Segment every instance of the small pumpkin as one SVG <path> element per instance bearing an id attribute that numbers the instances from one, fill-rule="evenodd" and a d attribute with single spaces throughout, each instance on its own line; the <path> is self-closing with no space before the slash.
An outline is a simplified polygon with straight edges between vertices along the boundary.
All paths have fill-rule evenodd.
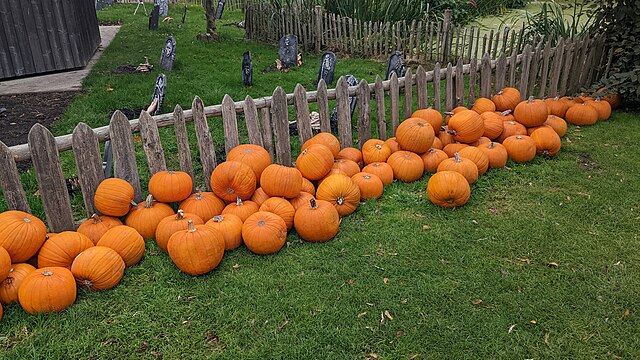
<path id="1" fill-rule="evenodd" d="M 524 135 L 515 135 L 509 137 L 504 140 L 503 144 L 507 151 L 509 158 L 515 162 L 520 163 L 527 162 L 533 160 L 536 154 L 536 144 L 530 136 Z"/>
<path id="2" fill-rule="evenodd" d="M 515 121 L 506 121 L 502 124 L 504 128 L 502 133 L 496 140 L 501 143 L 507 138 L 514 135 L 527 135 L 527 131 L 525 126 Z"/>
<path id="3" fill-rule="evenodd" d="M 124 225 L 113 227 L 106 232 L 95 246 L 105 246 L 113 249 L 122 257 L 127 267 L 137 264 L 141 259 L 145 250 L 145 243 L 143 238 L 134 228 Z"/>
<path id="4" fill-rule="evenodd" d="M 452 116 L 448 125 L 448 132 L 453 136 L 454 140 L 464 143 L 472 143 L 484 135 L 484 122 L 481 116 L 474 111 L 468 110 L 464 110 Z"/>
<path id="5" fill-rule="evenodd" d="M 18 301 L 18 291 L 21 284 L 28 274 L 36 270 L 35 266 L 25 263 L 12 264 L 8 276 L 4 280 L 0 282 L 0 302 L 5 305 L 7 305 Z"/>
<path id="6" fill-rule="evenodd" d="M 446 145 L 443 150 L 449 158 L 455 157 L 454 156 L 454 154 L 464 148 L 468 147 L 470 145 L 466 144 L 456 143 Z"/>
<path id="7" fill-rule="evenodd" d="M 353 175 L 351 178 L 358 187 L 359 187 L 361 200 L 368 199 L 377 199 L 381 197 L 384 189 L 384 185 L 378 176 L 369 173 L 363 172 Z"/>
<path id="8" fill-rule="evenodd" d="M 334 162 L 332 169 L 336 169 L 341 170 L 348 176 L 352 176 L 357 173 L 360 172 L 360 167 L 354 162 L 350 160 L 342 159 L 336 159 Z"/>
<path id="9" fill-rule="evenodd" d="M 110 228 L 114 226 L 122 225 L 123 223 L 117 218 L 105 215 L 101 216 L 94 213 L 90 218 L 81 223 L 77 230 L 77 232 L 85 235 L 95 244 L 106 231 Z"/>
<path id="10" fill-rule="evenodd" d="M 608 102 L 604 101 L 603 101 L 599 98 L 595 99 L 597 100 L 593 100 L 586 102 L 589 105 L 595 108 L 598 114 L 598 121 L 601 121 L 608 120 L 610 116 L 612 111 L 612 107 L 611 106 Z"/>
<path id="11" fill-rule="evenodd" d="M 525 101 L 520 102 L 516 107 L 514 111 L 514 116 L 517 121 L 527 127 L 541 126 L 546 121 L 549 111 L 544 101 L 536 99 L 532 96 Z"/>
<path id="12" fill-rule="evenodd" d="M 506 164 L 508 158 L 508 154 L 506 148 L 502 144 L 495 142 L 489 142 L 491 143 L 481 144 L 478 148 L 486 154 L 489 161 L 489 168 L 503 168 Z"/>
<path id="13" fill-rule="evenodd" d="M 485 112 L 480 116 L 483 120 L 484 124 L 484 129 L 483 136 L 491 139 L 495 139 L 499 137 L 502 133 L 504 129 L 504 121 L 502 116 L 497 114 L 494 112 Z"/>
<path id="14" fill-rule="evenodd" d="M 281 249 L 285 243 L 287 235 L 287 227 L 284 220 L 277 215 L 270 212 L 260 211 L 253 214 L 243 223 L 242 234 L 245 244 L 249 250 L 256 254 L 265 255 L 277 253 Z"/>
<path id="15" fill-rule="evenodd" d="M 8 253 L 12 262 L 16 263 L 21 262 L 25 262 L 35 255 L 45 241 L 46 237 L 46 225 L 39 219 L 30 214 L 20 211 L 12 210 L 0 213 L 0 247 L 3 247 Z"/>
<path id="16" fill-rule="evenodd" d="M 520 91 L 514 88 L 508 87 L 503 89 L 495 95 L 493 96 L 492 101 L 494 102 L 497 111 L 514 110 L 516 106 L 520 103 L 521 96 Z"/>
<path id="17" fill-rule="evenodd" d="M 264 202 L 260 207 L 258 211 L 265 211 L 273 213 L 279 216 L 284 220 L 288 230 L 292 228 L 293 224 L 293 220 L 296 210 L 290 202 L 283 198 L 273 197 Z"/>
<path id="18" fill-rule="evenodd" d="M 392 137 L 388 139 L 384 142 L 391 148 L 392 153 L 395 152 L 402 150 L 400 147 L 400 146 L 395 137 Z"/>
<path id="19" fill-rule="evenodd" d="M 252 195 L 256 188 L 257 181 L 254 170 L 247 165 L 237 161 L 226 161 L 215 168 L 212 173 L 210 179 L 211 188 L 215 195 L 216 195 L 226 202 L 230 202 L 235 201 L 238 196 L 244 200 L 249 199 Z"/>
<path id="20" fill-rule="evenodd" d="M 385 186 L 393 183 L 394 177 L 393 170 L 389 164 L 385 162 L 375 162 L 365 166 L 361 171 L 373 174 L 379 177 Z"/>
<path id="21" fill-rule="evenodd" d="M 256 190 L 250 200 L 254 202 L 259 206 L 265 201 L 270 198 L 270 196 L 264 192 L 264 191 L 261 187 L 257 189 Z"/>
<path id="22" fill-rule="evenodd" d="M 305 205 L 309 203 L 309 199 L 313 198 L 315 196 L 311 194 L 303 191 L 299 195 L 294 198 L 288 200 L 294 208 L 297 211 L 300 207 Z"/>
<path id="23" fill-rule="evenodd" d="M 60 312 L 72 305 L 75 301 L 77 292 L 76 287 L 76 283 L 73 275 L 69 269 L 61 267 L 47 267 L 40 268 L 28 274 L 23 280 L 18 291 L 18 299 L 21 306 L 28 313 L 34 315 L 40 313 Z"/>
<path id="24" fill-rule="evenodd" d="M 162 219 L 159 223 L 156 230 L 155 237 L 156 242 L 162 250 L 167 251 L 167 244 L 171 236 L 178 231 L 186 230 L 188 227 L 188 222 L 191 221 L 196 225 L 203 225 L 205 221 L 195 214 L 190 213 L 186 213 L 181 209 L 179 209 L 177 214 L 168 216 Z"/>
<path id="25" fill-rule="evenodd" d="M 444 125 L 438 135 L 439 140 L 441 141 L 442 147 L 443 148 L 447 145 L 453 143 L 457 142 L 456 141 L 453 136 L 448 131 L 448 127 Z"/>
<path id="26" fill-rule="evenodd" d="M 541 126 L 532 127 L 528 127 L 527 130 L 527 135 L 530 136 L 536 130 L 544 127 L 545 128 L 553 129 L 549 126 L 545 125 L 541 125 Z"/>
<path id="27" fill-rule="evenodd" d="M 78 232 L 66 231 L 55 235 L 46 241 L 38 253 L 38 267 L 61 267 L 70 268 L 72 263 L 77 255 L 89 248 L 94 246 L 94 243 L 86 236 Z"/>
<path id="28" fill-rule="evenodd" d="M 433 140 L 435 137 L 435 132 L 431 124 L 427 121 L 421 118 L 409 118 L 402 122 L 398 127 L 396 131 L 396 138 L 402 150 L 418 153 L 426 152 L 432 146 Z"/>
<path id="29" fill-rule="evenodd" d="M 420 118 L 428 122 L 432 127 L 436 136 L 437 136 L 440 131 L 443 122 L 443 118 L 442 114 L 438 111 L 432 108 L 428 108 L 424 109 L 420 109 L 414 112 L 411 116 L 411 118 Z"/>
<path id="30" fill-rule="evenodd" d="M 545 123 L 545 125 L 547 125 L 553 128 L 560 137 L 564 136 L 567 130 L 567 124 L 565 120 L 561 118 L 554 115 L 549 115 Z"/>
<path id="31" fill-rule="evenodd" d="M 226 205 L 222 199 L 221 199 L 212 192 L 196 192 L 180 203 L 179 208 L 185 213 L 193 214 L 200 218 L 203 222 L 215 216 L 221 214 Z"/>
<path id="32" fill-rule="evenodd" d="M 216 268 L 222 260 L 225 249 L 225 242 L 222 234 L 218 231 L 206 225 L 194 225 L 193 221 L 188 221 L 188 229 L 174 233 L 170 238 L 167 245 L 168 254 L 176 266 L 183 272 L 192 276 L 197 276 L 205 274 Z"/>
<path id="33" fill-rule="evenodd" d="M 259 206 L 251 200 L 243 201 L 238 197 L 235 203 L 231 203 L 227 205 L 221 214 L 224 215 L 229 214 L 233 214 L 239 217 L 243 222 L 252 214 L 259 211 Z"/>
<path id="34" fill-rule="evenodd" d="M 295 167 L 299 170 L 303 177 L 312 180 L 318 180 L 324 177 L 332 168 L 334 161 L 334 156 L 329 148 L 320 144 L 313 144 L 308 147 L 303 149 L 298 157 L 297 156 Z"/>
<path id="35" fill-rule="evenodd" d="M 134 199 L 134 190 L 131 184 L 122 179 L 116 178 L 109 178 L 102 181 L 97 188 L 94 197 L 94 203 L 97 209 L 101 214 L 110 216 L 119 217 L 126 215 L 129 211 L 131 203 Z"/>
<path id="36" fill-rule="evenodd" d="M 309 193 L 313 195 L 315 194 L 315 187 L 313 183 L 309 180 L 305 178 L 303 178 L 303 182 L 301 191 Z"/>
<path id="37" fill-rule="evenodd" d="M 584 125 L 591 125 L 595 124 L 598 120 L 598 111 L 592 106 L 587 103 L 582 103 L 580 104 L 573 105 L 567 110 L 565 120 L 571 124 L 583 126 Z"/>
<path id="38" fill-rule="evenodd" d="M 161 220 L 168 216 L 173 215 L 174 211 L 169 205 L 154 201 L 153 195 L 149 194 L 145 201 L 138 204 L 131 209 L 125 220 L 126 225 L 133 228 L 138 231 L 143 238 L 150 239 L 154 237 L 156 232 L 157 227 Z"/>
<path id="39" fill-rule="evenodd" d="M 423 159 L 424 169 L 425 172 L 433 173 L 437 172 L 437 168 L 440 163 L 445 160 L 449 158 L 447 154 L 443 151 L 435 148 L 431 148 L 430 150 L 419 156 Z"/>
<path id="40" fill-rule="evenodd" d="M 188 173 L 180 171 L 161 171 L 154 174 L 151 178 L 148 185 L 149 193 L 153 195 L 154 198 L 161 202 L 169 203 L 172 202 L 179 202 L 189 197 L 193 188 L 193 182 L 191 177 Z"/>
<path id="41" fill-rule="evenodd" d="M 78 285 L 92 291 L 108 290 L 116 286 L 121 280 L 124 274 L 125 266 L 124 260 L 121 257 L 115 250 L 104 246 L 95 246 L 82 252 L 76 257 L 71 266 L 71 271 Z"/>
<path id="42" fill-rule="evenodd" d="M 364 165 L 363 164 L 363 158 L 362 153 L 359 149 L 352 147 L 348 147 L 343 149 L 338 153 L 337 159 L 346 159 L 351 160 L 355 162 L 360 166 Z"/>
<path id="43" fill-rule="evenodd" d="M 303 240 L 311 242 L 324 242 L 330 240 L 335 237 L 339 230 L 340 220 L 339 214 L 333 205 L 326 201 L 310 198 L 308 202 L 305 206 L 301 206 L 296 212 L 294 219 L 294 225 L 298 234 Z"/>
<path id="44" fill-rule="evenodd" d="M 328 201 L 335 206 L 340 216 L 345 216 L 354 212 L 358 207 L 360 199 L 360 192 L 359 188 L 350 177 L 337 174 L 336 175 L 332 175 L 325 179 L 319 186 L 316 193 L 316 199 Z"/>
<path id="45" fill-rule="evenodd" d="M 329 148 L 333 154 L 334 158 L 337 158 L 340 151 L 340 144 L 337 138 L 333 134 L 325 132 L 322 132 L 317 134 L 303 144 L 301 148 L 304 149 L 308 147 L 313 144 L 320 144 L 325 146 Z"/>
<path id="46" fill-rule="evenodd" d="M 369 139 L 363 144 L 362 149 L 364 164 L 369 164 L 375 162 L 385 162 L 392 152 L 390 147 L 383 141 L 378 139 Z"/>
<path id="47" fill-rule="evenodd" d="M 440 149 L 440 151 L 443 147 L 442 141 L 441 141 L 439 137 L 435 137 L 432 146 L 432 148 Z"/>
<path id="48" fill-rule="evenodd" d="M 453 158 L 442 161 L 438 167 L 437 172 L 446 171 L 454 171 L 458 172 L 466 178 L 469 184 L 474 183 L 478 178 L 478 169 L 476 164 L 471 160 L 466 158 L 460 157 L 458 153 L 455 153 Z"/>
<path id="49" fill-rule="evenodd" d="M 569 106 L 568 102 L 559 98 L 558 96 L 554 98 L 548 98 L 544 100 L 546 106 L 549 112 L 549 115 L 553 115 L 562 118 L 564 118 Z"/>
<path id="50" fill-rule="evenodd" d="M 463 175 L 455 171 L 441 171 L 431 176 L 427 185 L 427 194 L 430 201 L 435 205 L 447 208 L 461 206 L 467 203 L 470 197 L 470 188 L 469 184 Z"/>
<path id="51" fill-rule="evenodd" d="M 302 173 L 297 169 L 275 164 L 271 164 L 263 172 L 261 176 L 261 186 L 265 193 L 272 197 L 280 197 L 291 198 L 297 196 L 300 192 L 302 188 Z"/>
<path id="52" fill-rule="evenodd" d="M 421 178 L 424 172 L 424 164 L 419 155 L 409 151 L 399 151 L 391 155 L 387 161 L 393 170 L 394 178 L 403 182 L 411 183 Z"/>
<path id="53" fill-rule="evenodd" d="M 227 214 L 225 215 L 218 215 L 207 221 L 206 225 L 218 231 L 223 237 L 225 244 L 225 250 L 233 250 L 239 247 L 242 243 L 242 230 L 243 222 L 237 215 L 231 214 Z"/>
<path id="54" fill-rule="evenodd" d="M 550 127 L 541 127 L 536 130 L 530 135 L 531 139 L 535 142 L 536 146 L 536 150 L 537 154 L 547 156 L 553 156 L 560 150 L 561 146 L 561 140 L 555 130 Z"/>
<path id="55" fill-rule="evenodd" d="M 476 99 L 474 104 L 471 110 L 475 111 L 479 114 L 482 114 L 486 112 L 495 112 L 496 110 L 496 106 L 491 99 L 481 97 L 481 98 Z"/>
<path id="56" fill-rule="evenodd" d="M 256 180 L 259 181 L 262 172 L 266 167 L 272 163 L 269 153 L 261 146 L 253 144 L 241 144 L 230 150 L 226 158 L 227 161 L 237 161 L 250 167 L 254 172 Z"/>
<path id="57" fill-rule="evenodd" d="M 480 176 L 486 173 L 489 167 L 489 160 L 486 154 L 481 150 L 474 146 L 470 146 L 460 150 L 458 153 L 460 157 L 466 158 L 473 161 L 476 165 L 478 169 L 478 175 Z"/>
<path id="58" fill-rule="evenodd" d="M 492 140 L 488 138 L 483 136 L 481 138 L 474 142 L 469 144 L 471 146 L 477 147 L 478 146 L 481 144 L 488 143 L 492 141 Z"/>

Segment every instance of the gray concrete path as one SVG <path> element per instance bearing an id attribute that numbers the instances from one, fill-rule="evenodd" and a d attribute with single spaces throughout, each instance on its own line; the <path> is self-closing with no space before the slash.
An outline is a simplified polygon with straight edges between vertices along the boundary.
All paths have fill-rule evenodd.
<path id="1" fill-rule="evenodd" d="M 0 95 L 21 94 L 39 92 L 52 92 L 82 90 L 82 80 L 87 76 L 91 69 L 114 38 L 121 26 L 100 26 L 101 43 L 98 49 L 91 59 L 86 67 L 78 70 L 61 72 L 43 75 L 39 75 L 7 81 L 0 82 Z"/>

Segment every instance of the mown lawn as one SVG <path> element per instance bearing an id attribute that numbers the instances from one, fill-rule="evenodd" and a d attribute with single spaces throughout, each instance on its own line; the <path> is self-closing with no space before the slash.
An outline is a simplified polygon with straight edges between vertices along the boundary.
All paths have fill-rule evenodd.
<path id="1" fill-rule="evenodd" d="M 634 358 L 640 357 L 639 311 L 640 257 L 638 186 L 640 179 L 639 114 L 618 112 L 607 122 L 580 129 L 571 128 L 563 141 L 563 150 L 553 159 L 538 158 L 526 165 L 509 164 L 507 169 L 490 171 L 472 186 L 472 198 L 466 206 L 452 210 L 438 209 L 427 200 L 425 192 L 428 176 L 413 184 L 393 183 L 379 201 L 368 201 L 355 213 L 343 219 L 339 236 L 325 244 L 302 243 L 293 232 L 285 249 L 273 256 L 254 256 L 244 248 L 226 254 L 218 270 L 196 279 L 181 273 L 151 240 L 141 264 L 128 269 L 122 283 L 113 290 L 100 293 L 80 292 L 75 305 L 60 314 L 29 316 L 16 305 L 5 307 L 0 327 L 0 358 L 95 359 L 134 358 L 221 358 L 346 359 L 357 358 L 414 359 Z M 107 115 L 111 109 L 144 106 L 157 71 L 150 75 L 109 76 L 115 65 L 136 62 L 151 49 L 161 49 L 164 35 L 145 32 L 146 18 L 140 16 L 132 26 L 128 22 L 86 82 L 88 93 L 75 101 L 55 132 L 68 133 L 79 120 L 94 126 L 108 124 Z M 168 109 L 178 103 L 189 109 L 193 95 L 201 95 L 206 103 L 218 103 L 226 91 L 239 100 L 245 93 L 239 78 L 240 57 L 245 47 L 265 57 L 255 71 L 270 64 L 276 56 L 274 48 L 248 43 L 238 48 L 240 30 L 222 26 L 222 44 L 189 43 L 199 22 L 193 11 L 188 18 L 190 35 L 178 40 L 178 59 L 184 46 L 201 47 L 206 55 L 179 62 L 169 81 Z M 278 83 L 290 92 L 296 82 L 313 82 L 318 58 L 306 57 L 314 66 L 300 68 L 288 74 L 262 73 L 268 80 L 249 91 L 257 96 L 269 94 Z M 385 66 L 372 62 L 342 60 L 338 64 L 369 80 Z M 118 6 L 99 14 L 103 19 L 130 18 L 134 8 Z M 190 61 L 211 61 L 210 71 L 191 78 L 188 72 Z M 237 66 L 222 66 L 221 57 L 237 59 Z M 146 76 L 148 84 L 135 80 Z M 105 92 L 108 83 L 116 90 Z M 179 18 L 175 7 L 170 15 Z M 238 68 L 232 75 L 224 72 Z"/>

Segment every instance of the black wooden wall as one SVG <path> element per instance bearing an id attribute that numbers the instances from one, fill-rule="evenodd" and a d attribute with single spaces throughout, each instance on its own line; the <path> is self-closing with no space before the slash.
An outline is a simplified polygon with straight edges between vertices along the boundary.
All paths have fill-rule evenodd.
<path id="1" fill-rule="evenodd" d="M 97 49 L 101 41 L 95 9 L 95 0 L 0 0 L 0 79 L 10 78 L 40 73 L 79 68 L 84 67 Z"/>

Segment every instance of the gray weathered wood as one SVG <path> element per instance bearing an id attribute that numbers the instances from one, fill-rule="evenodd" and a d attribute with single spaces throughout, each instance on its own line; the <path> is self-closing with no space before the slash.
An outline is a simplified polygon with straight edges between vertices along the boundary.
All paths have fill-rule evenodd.
<path id="1" fill-rule="evenodd" d="M 26 196 L 16 165 L 13 155 L 7 146 L 0 140 L 0 187 L 2 190 L 8 208 L 12 210 L 18 210 L 26 212 L 30 212 L 30 208 Z"/>
<path id="2" fill-rule="evenodd" d="M 163 149 L 158 131 L 158 128 L 156 123 L 148 112 L 143 110 L 141 113 L 139 118 L 140 132 L 143 148 L 146 156 L 147 162 L 150 172 L 152 175 L 160 171 L 168 170 L 167 169 L 165 158 Z"/>
<path id="3" fill-rule="evenodd" d="M 329 111 L 329 107 L 327 95 L 327 89 L 325 81 L 322 79 L 320 79 L 317 89 L 317 99 L 318 111 L 320 122 L 320 128 L 321 132 L 331 132 L 330 118 Z"/>
<path id="4" fill-rule="evenodd" d="M 336 103 L 338 123 L 338 135 L 341 148 L 351 147 L 353 142 L 352 134 L 351 117 L 349 98 L 348 83 L 344 77 L 340 77 L 336 87 Z"/>
<path id="5" fill-rule="evenodd" d="M 209 180 L 212 173 L 216 166 L 216 161 L 215 146 L 210 132 L 208 123 L 204 111 L 204 105 L 201 99 L 197 95 L 192 102 L 192 108 L 195 131 L 198 143 L 200 158 L 202 165 L 205 182 L 205 186 L 207 190 L 211 189 Z"/>
<path id="6" fill-rule="evenodd" d="M 573 60 L 573 52 L 575 49 L 575 43 L 571 42 L 565 47 L 564 62 L 562 69 L 562 74 L 559 92 L 559 95 L 563 96 L 567 94 L 567 89 L 568 81 Z"/>
<path id="7" fill-rule="evenodd" d="M 193 190 L 195 190 L 195 181 L 193 165 L 188 137 L 188 132 L 187 130 L 182 107 L 179 104 L 175 106 L 173 114 L 174 120 L 174 126 L 180 169 L 191 176 L 193 185 Z"/>
<path id="8" fill-rule="evenodd" d="M 271 115 L 270 108 L 265 107 L 260 109 L 260 118 L 262 129 L 263 145 L 269 154 L 272 161 L 274 161 L 275 157 L 273 141 L 273 127 L 271 123 Z"/>
<path id="9" fill-rule="evenodd" d="M 391 124 L 392 135 L 393 133 L 394 135 L 399 124 L 399 85 L 397 76 L 394 71 L 391 76 L 390 81 L 391 79 L 389 92 L 390 98 Z"/>
<path id="10" fill-rule="evenodd" d="M 564 49 L 564 39 L 561 38 L 558 43 L 555 49 L 554 54 L 553 60 L 551 68 L 551 72 L 549 78 L 549 97 L 556 97 L 558 94 L 558 86 L 562 67 L 563 63 Z"/>
<path id="11" fill-rule="evenodd" d="M 498 92 L 504 88 L 504 84 L 505 80 L 507 59 L 505 54 L 503 53 L 499 58 L 496 64 L 495 73 L 495 88 L 494 92 Z"/>
<path id="12" fill-rule="evenodd" d="M 359 84 L 357 89 L 358 105 L 358 142 L 361 149 L 364 143 L 371 138 L 371 117 L 370 110 L 371 112 L 370 101 L 370 89 L 368 84 L 366 80 L 362 79 Z"/>
<path id="13" fill-rule="evenodd" d="M 515 87 L 516 85 L 516 70 L 517 56 L 518 54 L 517 49 L 514 49 L 508 62 L 509 66 L 509 87 Z"/>
<path id="14" fill-rule="evenodd" d="M 481 66 L 480 93 L 481 97 L 490 98 L 491 96 L 491 62 L 489 54 L 485 52 L 485 54 L 482 58 Z"/>
<path id="15" fill-rule="evenodd" d="M 435 65 L 433 72 L 434 76 L 433 84 L 434 94 L 434 103 L 433 105 L 434 109 L 440 111 L 441 107 L 441 66 L 439 62 Z"/>
<path id="16" fill-rule="evenodd" d="M 135 150 L 131 133 L 131 126 L 125 115 L 121 111 L 116 111 L 112 116 L 110 124 L 110 138 L 112 146 L 114 169 L 114 175 L 129 182 L 132 186 L 134 190 L 134 200 L 139 203 L 143 198 L 135 155 Z"/>
<path id="17" fill-rule="evenodd" d="M 413 99 L 413 76 L 412 71 L 410 67 L 407 67 L 404 79 L 404 117 L 405 119 L 410 117 L 412 113 Z"/>
<path id="18" fill-rule="evenodd" d="M 446 71 L 445 100 L 445 110 L 450 111 L 454 108 L 455 104 L 455 86 L 453 80 L 453 71 L 452 64 L 448 63 Z"/>
<path id="19" fill-rule="evenodd" d="M 475 102 L 476 97 L 477 77 L 477 59 L 473 58 L 470 65 L 469 70 L 469 95 L 467 105 L 468 107 L 472 107 Z"/>
<path id="20" fill-rule="evenodd" d="M 28 140 L 31 145 L 32 160 L 34 167 L 40 195 L 44 208 L 48 226 L 51 232 L 73 231 L 75 229 L 70 201 L 65 179 L 62 170 L 58 153 L 53 135 L 45 127 L 40 124 L 35 124 L 31 129 L 28 136 Z"/>
<path id="21" fill-rule="evenodd" d="M 258 114 L 253 98 L 248 95 L 245 98 L 243 110 L 244 110 L 244 114 L 249 140 L 250 143 L 264 147 Z"/>
<path id="22" fill-rule="evenodd" d="M 534 96 L 534 90 L 536 83 L 541 82 L 541 80 L 538 76 L 540 64 L 542 49 L 543 40 L 541 40 L 536 47 L 531 63 L 529 71 L 529 76 L 527 88 L 527 96 Z"/>
<path id="23" fill-rule="evenodd" d="M 459 106 L 464 105 L 464 98 L 465 98 L 464 94 L 465 90 L 464 85 L 463 66 L 463 62 L 462 57 L 459 57 L 458 60 L 455 71 L 455 89 L 456 93 L 455 106 Z"/>
<path id="24" fill-rule="evenodd" d="M 378 74 L 376 77 L 375 88 L 376 110 L 378 129 L 378 138 L 383 140 L 387 140 L 387 129 L 385 107 L 385 94 L 381 77 Z"/>
<path id="25" fill-rule="evenodd" d="M 222 105 L 222 109 L 223 127 L 224 133 L 225 151 L 227 154 L 235 147 L 239 145 L 239 139 L 238 130 L 237 119 L 234 102 L 230 96 L 226 94 L 223 99 Z"/>
<path id="26" fill-rule="evenodd" d="M 545 98 L 545 94 L 547 86 L 550 58 L 552 52 L 551 47 L 551 41 L 547 41 L 543 51 L 543 58 L 542 62 L 541 75 L 539 79 L 540 86 L 539 93 L 538 97 L 542 99 Z"/>
<path id="27" fill-rule="evenodd" d="M 521 65 L 521 74 L 519 84 L 519 89 L 521 96 L 521 100 L 527 99 L 527 86 L 528 84 L 530 67 L 532 54 L 531 49 L 531 45 L 527 44 L 524 49 L 523 54 Z"/>
<path id="28" fill-rule="evenodd" d="M 276 152 L 277 162 L 282 165 L 288 166 L 292 165 L 288 113 L 288 108 L 286 95 L 283 89 L 278 86 L 273 93 L 273 103 L 272 107 L 273 117 L 273 126 L 275 131 L 276 145 Z"/>
<path id="29" fill-rule="evenodd" d="M 426 72 L 421 64 L 417 69 L 416 74 L 416 82 L 418 105 L 419 109 L 427 108 L 428 106 L 427 80 L 427 76 Z"/>
<path id="30" fill-rule="evenodd" d="M 306 91 L 304 87 L 300 84 L 297 84 L 295 88 L 294 95 L 294 103 L 296 111 L 296 120 L 300 144 L 303 144 L 313 136 L 310 122 L 309 111 L 309 105 L 307 100 Z"/>
<path id="31" fill-rule="evenodd" d="M 75 128 L 73 132 L 73 144 L 72 146 L 76 165 L 78 180 L 81 188 L 86 211 L 89 216 L 98 212 L 95 206 L 94 201 L 95 192 L 98 186 L 104 179 L 103 164 L 98 140 L 90 127 L 81 121 Z"/>

